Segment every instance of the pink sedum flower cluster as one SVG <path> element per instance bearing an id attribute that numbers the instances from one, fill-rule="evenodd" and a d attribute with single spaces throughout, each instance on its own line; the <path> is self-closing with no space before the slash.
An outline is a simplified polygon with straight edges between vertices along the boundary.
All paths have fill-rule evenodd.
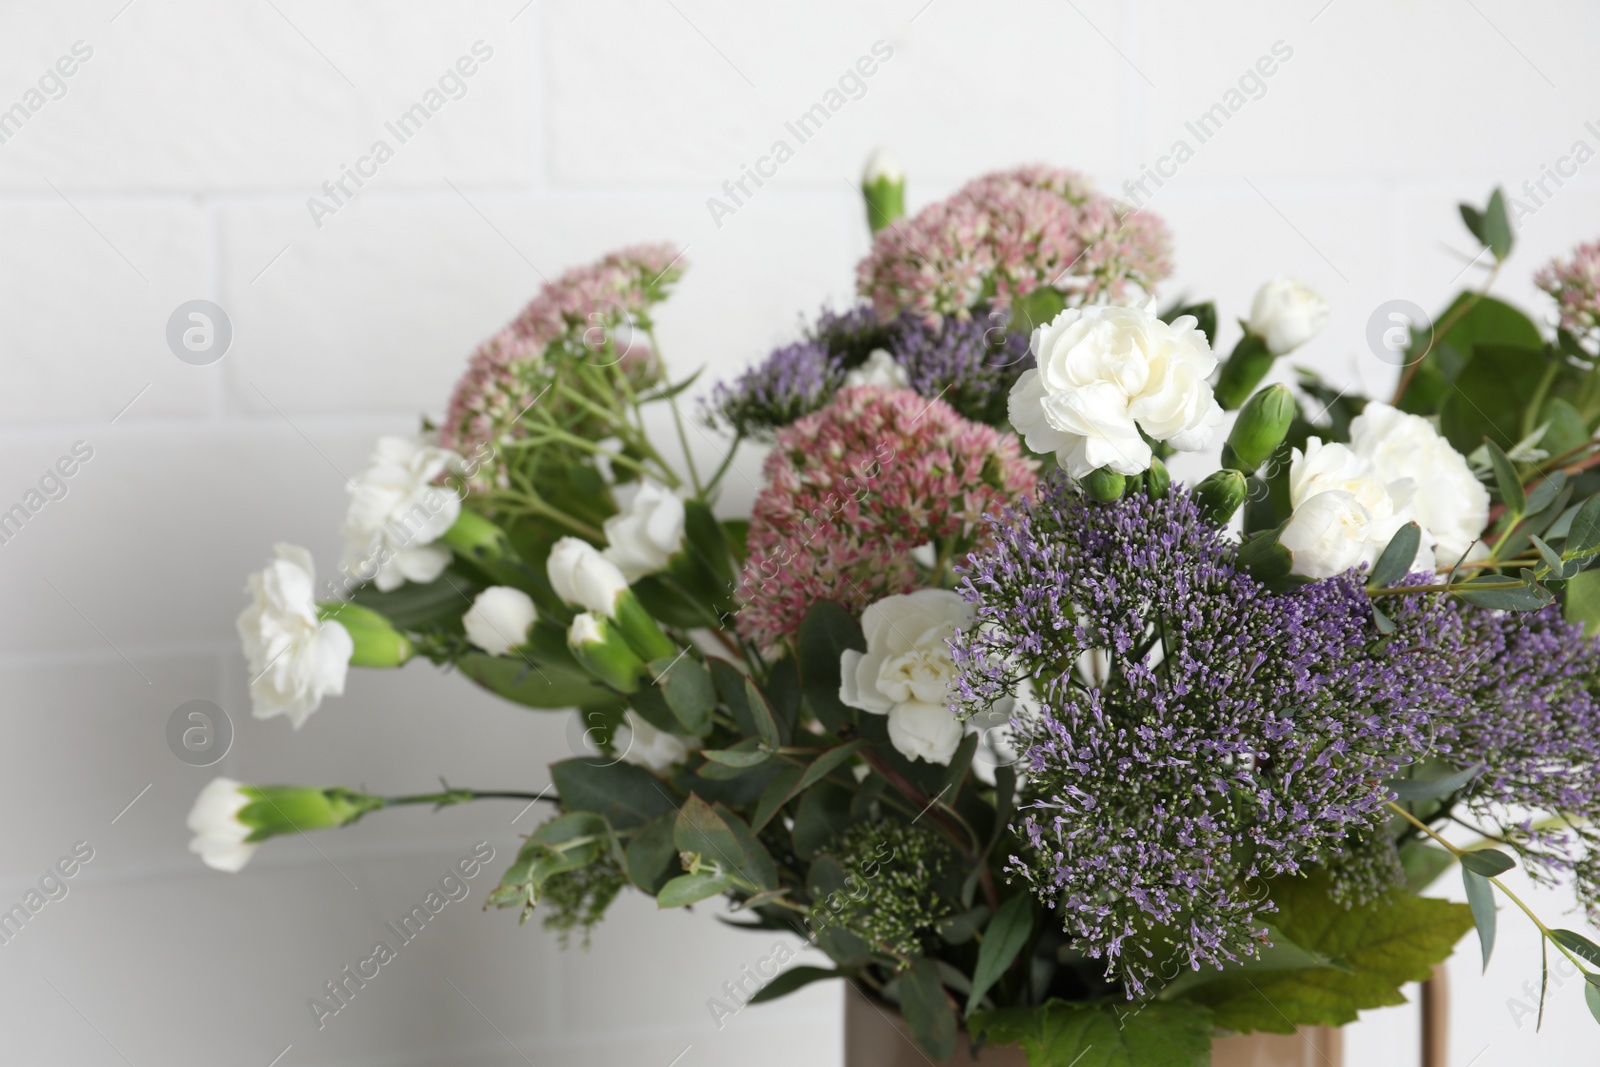
<path id="1" fill-rule="evenodd" d="M 624 359 L 654 360 L 646 341 L 631 328 L 681 275 L 680 252 L 669 244 L 632 246 L 609 254 L 593 264 L 569 270 L 544 288 L 510 324 L 479 346 L 454 390 L 440 434 L 440 445 L 464 455 L 475 454 L 517 434 L 516 420 L 548 384 L 545 374 L 552 345 L 561 344 L 578 353 L 616 352 Z"/>
<path id="2" fill-rule="evenodd" d="M 1098 193 L 1076 172 L 1043 166 L 1029 166 L 987 175 L 967 184 L 951 197 L 880 231 L 867 258 L 857 268 L 857 288 L 885 322 L 906 311 L 933 323 L 944 316 L 969 317 L 971 308 L 981 302 L 1003 309 L 1048 285 L 1058 290 L 1070 305 L 1100 301 L 1120 302 L 1134 287 L 1147 292 L 1170 273 L 1168 230 L 1162 220 L 1147 212 L 1129 213 L 1128 206 Z"/>
<path id="3" fill-rule="evenodd" d="M 1600 330 L 1600 240 L 1577 246 L 1568 260 L 1555 259 L 1535 274 L 1534 283 L 1557 301 L 1560 326 L 1579 337 L 1586 337 Z"/>
<path id="4" fill-rule="evenodd" d="M 836 600 L 858 615 L 872 602 L 925 585 L 910 553 L 932 540 L 966 549 L 988 535 L 982 519 L 1034 492 L 1038 463 L 1022 454 L 1016 436 L 965 419 L 940 400 L 928 401 L 910 390 L 862 386 L 842 390 L 828 406 L 780 430 L 765 466 L 766 484 L 753 507 L 737 625 L 740 635 L 769 651 L 796 632 L 810 606 L 822 599 Z"/>

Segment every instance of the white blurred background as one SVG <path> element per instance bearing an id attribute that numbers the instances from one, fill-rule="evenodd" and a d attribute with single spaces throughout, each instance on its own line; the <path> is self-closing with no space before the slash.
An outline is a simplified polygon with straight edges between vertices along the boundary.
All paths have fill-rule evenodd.
<path id="1" fill-rule="evenodd" d="M 559 271 L 627 242 L 668 239 L 687 247 L 688 275 L 660 318 L 667 357 L 678 372 L 709 362 L 707 384 L 794 337 L 800 315 L 847 302 L 867 237 L 854 180 L 872 147 L 892 146 L 908 167 L 913 210 L 985 170 L 1034 160 L 1078 168 L 1115 191 L 1186 139 L 1195 153 L 1145 204 L 1172 225 L 1178 273 L 1163 295 L 1217 298 L 1228 348 L 1255 286 L 1278 273 L 1306 279 L 1333 302 L 1330 328 L 1299 356 L 1338 384 L 1382 392 L 1394 375 L 1363 339 L 1372 309 L 1400 297 L 1433 309 L 1476 275 L 1451 249 L 1473 251 L 1454 209 L 1500 183 L 1521 202 L 1517 250 L 1496 292 L 1542 310 L 1528 277 L 1543 260 L 1600 230 L 1600 71 L 1593 62 L 1600 11 L 1576 0 L 1295 0 L 1291 2 L 860 0 L 755 5 L 734 0 L 393 0 L 321 4 L 303 0 L 61 0 L 0 4 L 0 110 L 0 186 L 0 511 L 22 501 L 56 460 L 84 441 L 93 457 L 0 550 L 1 906 L 8 907 L 81 840 L 94 858 L 0 953 L 0 1061 L 86 1065 L 828 1065 L 840 1062 L 841 990 L 822 986 L 715 1026 L 705 1003 L 771 942 L 624 897 L 586 951 L 475 905 L 537 816 L 506 803 L 381 814 L 341 833 L 275 841 L 236 877 L 208 871 L 186 852 L 185 811 L 211 775 L 419 792 L 434 783 L 538 790 L 548 761 L 569 755 L 564 717 L 501 704 L 422 662 L 398 673 L 361 672 L 300 731 L 251 720 L 233 627 L 245 578 L 281 539 L 310 546 L 327 573 L 337 564 L 345 482 L 381 433 L 408 432 L 441 408 L 468 352 Z M 1576 980 L 1554 989 L 1541 1035 L 1520 1003 L 1538 974 L 1537 939 L 1510 913 L 1486 978 L 1470 934 L 1452 966 L 1454 1067 L 1581 1061 L 1596 1041 Z M 481 839 L 497 850 L 490 870 L 319 1032 L 307 1004 Z M 879 41 L 893 56 L 733 215 L 714 220 L 706 202 L 759 157 Z M 315 219 L 306 201 L 357 161 L 479 41 L 476 73 L 335 212 Z M 220 703 L 238 730 L 230 755 L 213 769 L 186 767 L 167 750 L 167 718 L 192 698 Z M 164 337 L 169 314 L 191 298 L 221 304 L 234 328 L 226 358 L 202 368 L 175 359 Z M 1371 1013 L 1349 1034 L 1350 1065 L 1417 1063 L 1415 1009 Z M 1187 128 L 1277 45 L 1281 61 L 1203 145 Z M 733 477 L 729 506 L 747 503 L 752 483 Z M 1545 914 L 1560 915 L 1565 897 L 1534 894 Z"/>

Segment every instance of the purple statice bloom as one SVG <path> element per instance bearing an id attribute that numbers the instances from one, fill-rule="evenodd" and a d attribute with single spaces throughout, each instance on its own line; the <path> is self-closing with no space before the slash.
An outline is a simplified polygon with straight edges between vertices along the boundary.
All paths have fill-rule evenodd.
<path id="1" fill-rule="evenodd" d="M 1093 504 L 1059 477 L 1041 489 L 1036 502 L 992 522 L 994 547 L 969 559 L 960 588 L 974 607 L 976 625 L 955 640 L 960 707 L 975 714 L 1028 683 L 1033 695 L 1011 722 L 1022 751 L 1023 794 L 1012 830 L 1018 843 L 1007 870 L 1024 879 L 1081 950 L 1106 960 L 1107 972 L 1137 994 L 1162 967 L 1217 965 L 1255 954 L 1266 939 L 1267 879 L 1323 863 L 1337 880 L 1346 844 L 1382 827 L 1387 793 L 1377 786 L 1425 752 L 1432 717 L 1452 708 L 1453 693 L 1428 675 L 1434 660 L 1397 641 L 1379 640 L 1366 591 L 1353 573 L 1276 594 L 1233 566 L 1234 547 L 1178 486 L 1159 502 L 1135 495 L 1113 504 Z"/>
<path id="2" fill-rule="evenodd" d="M 745 371 L 734 383 L 720 382 L 710 398 L 709 406 L 711 414 L 742 435 L 769 439 L 774 429 L 787 425 L 825 405 L 841 385 L 845 371 L 839 358 L 831 354 L 820 340 L 808 339 L 776 349 L 760 364 Z"/>
<path id="3" fill-rule="evenodd" d="M 910 386 L 925 398 L 940 397 L 966 418 L 993 425 L 1005 420 L 1007 397 L 1018 375 L 1035 364 L 1027 335 L 1007 329 L 1008 315 L 984 316 L 963 320 L 950 318 L 931 326 L 915 315 L 906 315 L 897 320 L 889 350 L 897 363 L 906 371 Z"/>

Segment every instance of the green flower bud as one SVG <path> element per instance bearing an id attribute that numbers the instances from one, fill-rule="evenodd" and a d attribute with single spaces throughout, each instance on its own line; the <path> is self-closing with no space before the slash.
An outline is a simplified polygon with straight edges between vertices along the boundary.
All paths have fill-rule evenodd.
<path id="1" fill-rule="evenodd" d="M 879 149 L 870 157 L 863 174 L 861 186 L 865 201 L 870 230 L 874 234 L 905 214 L 904 200 L 905 182 L 904 170 L 898 160 L 885 150 Z"/>
<path id="2" fill-rule="evenodd" d="M 639 680 L 645 669 L 644 663 L 626 641 L 616 625 L 602 616 L 584 612 L 575 616 L 568 630 L 568 645 L 578 663 L 606 685 L 622 693 L 634 693 L 639 687 Z"/>
<path id="3" fill-rule="evenodd" d="M 495 561 L 505 556 L 509 550 L 509 544 L 503 531 L 494 523 L 480 514 L 463 508 L 456 521 L 442 536 L 442 541 L 459 555 L 476 561 Z"/>
<path id="4" fill-rule="evenodd" d="M 1090 498 L 1100 502 L 1112 502 L 1121 498 L 1126 488 L 1126 477 L 1104 466 L 1090 473 L 1081 483 Z"/>
<path id="5" fill-rule="evenodd" d="M 236 819 L 251 830 L 247 841 L 258 842 L 271 837 L 311 830 L 337 828 L 357 819 L 367 812 L 385 806 L 382 798 L 337 787 L 325 789 L 298 786 L 278 785 L 261 786 L 243 785 L 238 788 L 249 800 L 237 813 Z"/>
<path id="6" fill-rule="evenodd" d="M 1222 366 L 1218 381 L 1214 389 L 1214 397 L 1223 410 L 1234 410 L 1247 399 L 1271 367 L 1275 357 L 1263 338 L 1247 332 Z"/>
<path id="7" fill-rule="evenodd" d="M 648 662 L 666 656 L 676 656 L 681 650 L 661 629 L 657 622 L 645 609 L 631 589 L 627 589 L 618 594 L 614 602 L 613 621 L 628 644 L 644 661 Z"/>
<path id="8" fill-rule="evenodd" d="M 1154 500 L 1164 499 L 1170 490 L 1171 476 L 1159 458 L 1152 458 L 1151 465 L 1146 473 L 1145 488 L 1149 497 Z"/>
<path id="9" fill-rule="evenodd" d="M 1225 465 L 1246 473 L 1254 472 L 1267 460 L 1282 442 L 1296 413 L 1296 404 L 1290 389 L 1281 383 L 1257 392 L 1242 408 L 1225 446 L 1223 457 Z"/>
<path id="10" fill-rule="evenodd" d="M 1203 516 L 1217 525 L 1226 525 L 1244 501 L 1246 494 L 1246 478 L 1240 471 L 1226 468 L 1217 471 L 1200 482 L 1195 488 L 1196 502 Z"/>
<path id="11" fill-rule="evenodd" d="M 349 601 L 330 601 L 317 604 L 319 618 L 339 623 L 350 635 L 354 646 L 350 661 L 353 666 L 372 668 L 391 668 L 403 665 L 415 652 L 408 638 L 394 627 L 388 618 L 377 612 Z"/>

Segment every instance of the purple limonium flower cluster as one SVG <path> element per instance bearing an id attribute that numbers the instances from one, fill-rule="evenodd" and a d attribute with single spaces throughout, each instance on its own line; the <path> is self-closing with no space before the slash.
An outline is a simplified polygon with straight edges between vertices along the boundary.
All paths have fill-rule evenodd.
<path id="1" fill-rule="evenodd" d="M 1137 493 L 1112 504 L 1094 504 L 1059 477 L 1041 488 L 1038 500 L 993 522 L 994 546 L 968 560 L 961 588 L 975 609 L 975 626 L 954 641 L 961 711 L 976 714 L 1029 684 L 1032 706 L 1011 720 L 1022 754 L 1023 788 L 1008 871 L 1025 880 L 1076 943 L 1135 994 L 1169 961 L 1196 968 L 1254 955 L 1267 939 L 1266 918 L 1274 909 L 1264 881 L 1314 863 L 1329 867 L 1334 879 L 1367 877 L 1373 864 L 1340 864 L 1348 845 L 1382 826 L 1387 793 L 1378 784 L 1423 755 L 1434 717 L 1452 707 L 1453 692 L 1430 676 L 1434 657 L 1401 641 L 1380 640 L 1361 581 L 1353 573 L 1276 594 L 1233 566 L 1233 546 L 1179 486 L 1159 501 Z"/>
<path id="2" fill-rule="evenodd" d="M 1028 335 L 1004 328 L 1009 316 L 998 314 L 999 325 L 980 317 L 929 324 L 910 314 L 882 324 L 869 304 L 841 312 L 823 311 L 801 341 L 778 348 L 731 383 L 718 384 L 708 402 L 711 417 L 746 436 L 770 439 L 772 432 L 822 408 L 845 383 L 847 373 L 866 362 L 874 350 L 884 349 L 905 372 L 909 386 L 926 399 L 942 399 L 965 418 L 995 426 L 1005 420 L 1007 395 L 1016 377 L 1033 364 Z"/>
<path id="3" fill-rule="evenodd" d="M 1462 770 L 1477 769 L 1481 772 L 1465 790 L 1459 804 L 1480 829 L 1512 846 L 1525 859 L 1524 868 L 1539 883 L 1552 884 L 1570 876 L 1592 922 L 1600 920 L 1600 645 L 1584 636 L 1583 625 L 1564 621 L 1556 605 L 1534 613 L 1500 613 L 1481 610 L 1436 597 L 1416 598 L 1397 613 L 1400 631 L 1410 643 L 1423 633 L 1436 663 L 1437 676 L 1454 690 L 1459 703 L 1454 715 L 1437 723 L 1435 757 Z M 1530 809 L 1549 817 L 1529 817 Z"/>

